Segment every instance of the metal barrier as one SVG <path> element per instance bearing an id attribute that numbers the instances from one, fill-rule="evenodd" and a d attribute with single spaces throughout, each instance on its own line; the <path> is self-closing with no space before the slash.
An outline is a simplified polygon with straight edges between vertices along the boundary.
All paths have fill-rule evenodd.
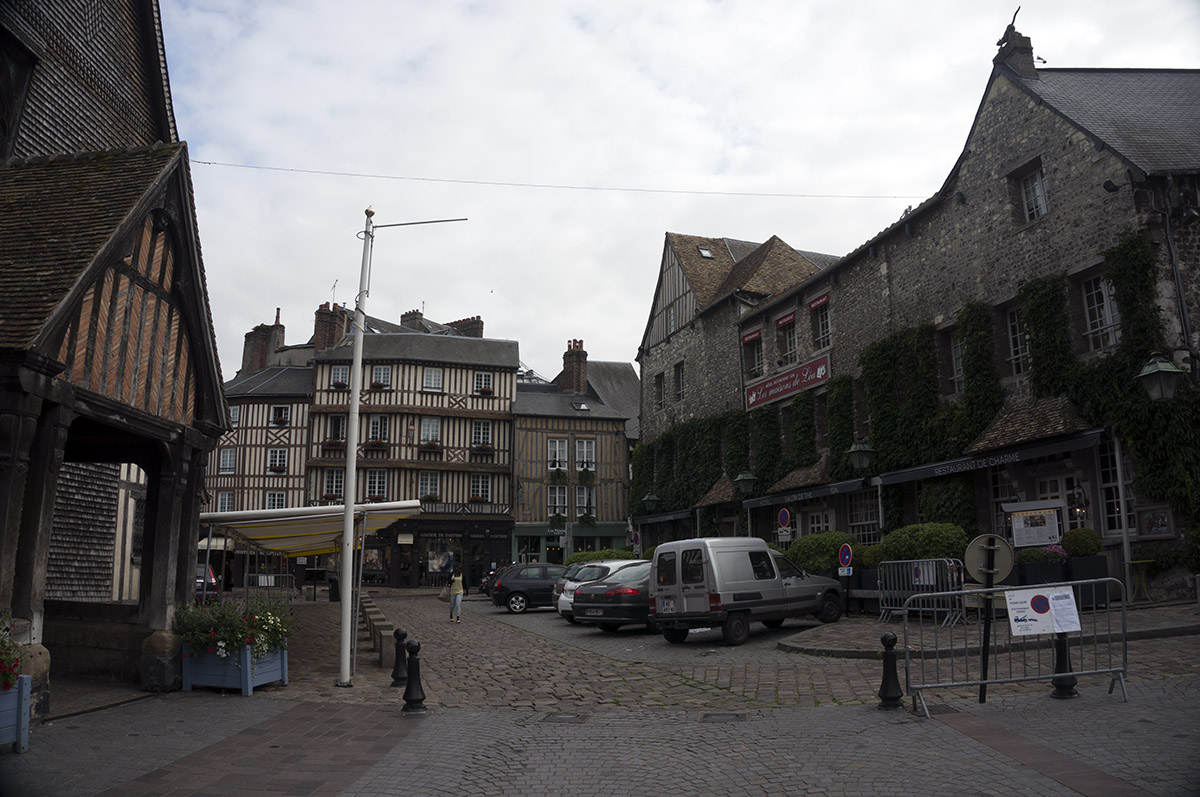
<path id="1" fill-rule="evenodd" d="M 894 614 L 908 611 L 908 601 L 912 596 L 922 595 L 926 597 L 936 594 L 942 597 L 937 601 L 922 601 L 921 610 L 943 616 L 943 623 L 947 625 L 962 621 L 963 615 L 963 603 L 959 593 L 964 585 L 965 569 L 960 559 L 927 559 L 882 562 L 879 566 L 879 578 L 880 622 L 889 621 Z"/>
<path id="2" fill-rule="evenodd" d="M 1118 579 L 1106 578 L 1030 586 L 1007 586 L 911 595 L 904 603 L 905 682 L 916 712 L 918 701 L 927 718 L 929 713 L 923 694 L 924 690 L 944 687 L 980 686 L 980 702 L 985 702 L 987 685 L 1054 679 L 1056 697 L 1071 696 L 1060 692 L 1060 679 L 1068 679 L 1068 690 L 1074 685 L 1074 676 L 1110 674 L 1109 695 L 1119 682 L 1124 700 L 1128 702 L 1124 679 L 1127 668 L 1126 624 L 1124 586 Z M 1043 600 L 1033 607 L 1033 612 L 1049 612 L 1055 588 L 1073 589 L 1079 623 L 1078 631 L 1038 634 L 1014 634 L 1007 616 L 1007 593 L 1032 591 Z M 925 620 L 931 608 L 941 611 L 948 599 L 977 611 L 979 621 L 948 626 Z M 1119 607 L 1107 599 L 1110 588 L 1118 588 Z M 988 593 L 993 594 L 990 618 L 985 607 Z"/>
<path id="3" fill-rule="evenodd" d="M 283 588 L 290 589 L 294 587 L 294 578 L 293 574 L 287 573 L 265 574 L 257 573 L 249 573 L 247 576 L 247 585 L 251 587 L 262 588 Z"/>

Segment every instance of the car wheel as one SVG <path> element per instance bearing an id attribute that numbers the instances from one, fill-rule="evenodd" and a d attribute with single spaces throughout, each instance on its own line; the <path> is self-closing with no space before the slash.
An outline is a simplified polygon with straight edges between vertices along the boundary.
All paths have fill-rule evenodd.
<path id="1" fill-rule="evenodd" d="M 520 593 L 514 593 L 508 597 L 506 604 L 507 610 L 511 613 L 524 613 L 528 607 L 528 602 L 526 596 Z"/>
<path id="2" fill-rule="evenodd" d="M 561 612 L 560 614 L 564 620 L 571 624 L 576 624 L 578 622 L 572 613 Z"/>
<path id="3" fill-rule="evenodd" d="M 739 612 L 728 615 L 722 627 L 722 633 L 727 644 L 731 646 L 738 646 L 744 644 L 749 637 L 749 621 L 746 614 Z"/>
<path id="4" fill-rule="evenodd" d="M 821 623 L 833 623 L 840 619 L 842 615 L 842 605 L 836 594 L 830 593 L 825 595 L 822 603 L 815 616 Z"/>
<path id="5" fill-rule="evenodd" d="M 668 643 L 677 644 L 685 642 L 688 636 L 688 629 L 670 628 L 665 628 L 662 633 Z"/>
<path id="6" fill-rule="evenodd" d="M 764 619 L 763 624 L 766 628 L 776 629 L 782 626 L 785 621 L 781 618 L 777 619 L 765 620 Z"/>

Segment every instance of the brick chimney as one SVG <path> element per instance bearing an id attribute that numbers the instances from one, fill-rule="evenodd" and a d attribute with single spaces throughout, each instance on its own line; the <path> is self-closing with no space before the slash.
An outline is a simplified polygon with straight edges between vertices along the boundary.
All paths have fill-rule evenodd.
<path id="1" fill-rule="evenodd" d="M 1015 28 L 1015 14 L 1014 21 L 1007 28 L 1004 34 L 997 43 L 1000 49 L 992 61 L 996 65 L 1006 65 L 1013 69 L 1024 78 L 1033 79 L 1039 79 L 1035 65 L 1032 45 L 1030 38 L 1019 33 Z"/>
<path id="2" fill-rule="evenodd" d="M 260 324 L 245 335 L 242 364 L 240 370 L 250 372 L 259 371 L 267 367 L 271 354 L 284 345 L 285 328 L 280 322 L 280 308 L 277 307 L 275 321 L 273 325 Z"/>
<path id="3" fill-rule="evenodd" d="M 472 317 L 451 322 L 447 325 L 457 330 L 463 336 L 475 338 L 483 338 L 483 333 L 484 323 L 481 319 L 481 315 Z"/>
<path id="4" fill-rule="evenodd" d="M 567 349 L 563 356 L 563 370 L 555 379 L 555 383 L 560 391 L 567 391 L 582 394 L 587 392 L 587 352 L 583 349 L 583 340 L 570 340 L 567 345 Z"/>
<path id="5" fill-rule="evenodd" d="M 336 304 L 331 305 L 327 302 L 319 306 L 315 313 L 313 341 L 314 349 L 314 354 L 318 354 L 335 346 L 340 342 L 346 332 L 346 315 L 342 307 Z"/>
<path id="6" fill-rule="evenodd" d="M 420 331 L 422 328 L 423 315 L 422 311 L 414 309 L 403 313 L 401 317 L 401 326 L 405 328 Z"/>

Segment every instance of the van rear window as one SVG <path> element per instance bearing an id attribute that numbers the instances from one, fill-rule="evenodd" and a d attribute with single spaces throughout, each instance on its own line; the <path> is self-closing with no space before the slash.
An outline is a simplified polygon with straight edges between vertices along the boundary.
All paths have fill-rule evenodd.
<path id="1" fill-rule="evenodd" d="M 702 583 L 704 579 L 703 554 L 701 549 L 694 548 L 681 551 L 681 581 L 686 584 Z"/>
<path id="2" fill-rule="evenodd" d="M 676 556 L 674 552 L 665 552 L 659 554 L 657 558 L 656 573 L 656 584 L 660 586 L 670 586 L 676 584 Z"/>

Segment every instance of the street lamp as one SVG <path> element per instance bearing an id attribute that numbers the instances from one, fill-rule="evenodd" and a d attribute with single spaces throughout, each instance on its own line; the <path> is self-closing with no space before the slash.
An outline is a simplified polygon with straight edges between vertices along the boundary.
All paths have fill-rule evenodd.
<path id="1" fill-rule="evenodd" d="M 1185 371 L 1160 354 L 1155 354 L 1144 366 L 1136 377 L 1153 402 L 1169 400 L 1173 397 L 1178 379 Z"/>
<path id="2" fill-rule="evenodd" d="M 758 479 L 752 471 L 746 469 L 739 473 L 733 480 L 733 482 L 739 493 L 744 497 L 750 495 L 753 491 Z"/>
<path id="3" fill-rule="evenodd" d="M 865 470 L 871 463 L 877 453 L 875 449 L 865 442 L 861 440 L 857 440 L 846 453 L 850 460 L 851 465 L 857 470 Z"/>
<path id="4" fill-rule="evenodd" d="M 642 499 L 642 503 L 648 513 L 654 513 L 658 506 L 661 499 L 650 491 Z"/>

